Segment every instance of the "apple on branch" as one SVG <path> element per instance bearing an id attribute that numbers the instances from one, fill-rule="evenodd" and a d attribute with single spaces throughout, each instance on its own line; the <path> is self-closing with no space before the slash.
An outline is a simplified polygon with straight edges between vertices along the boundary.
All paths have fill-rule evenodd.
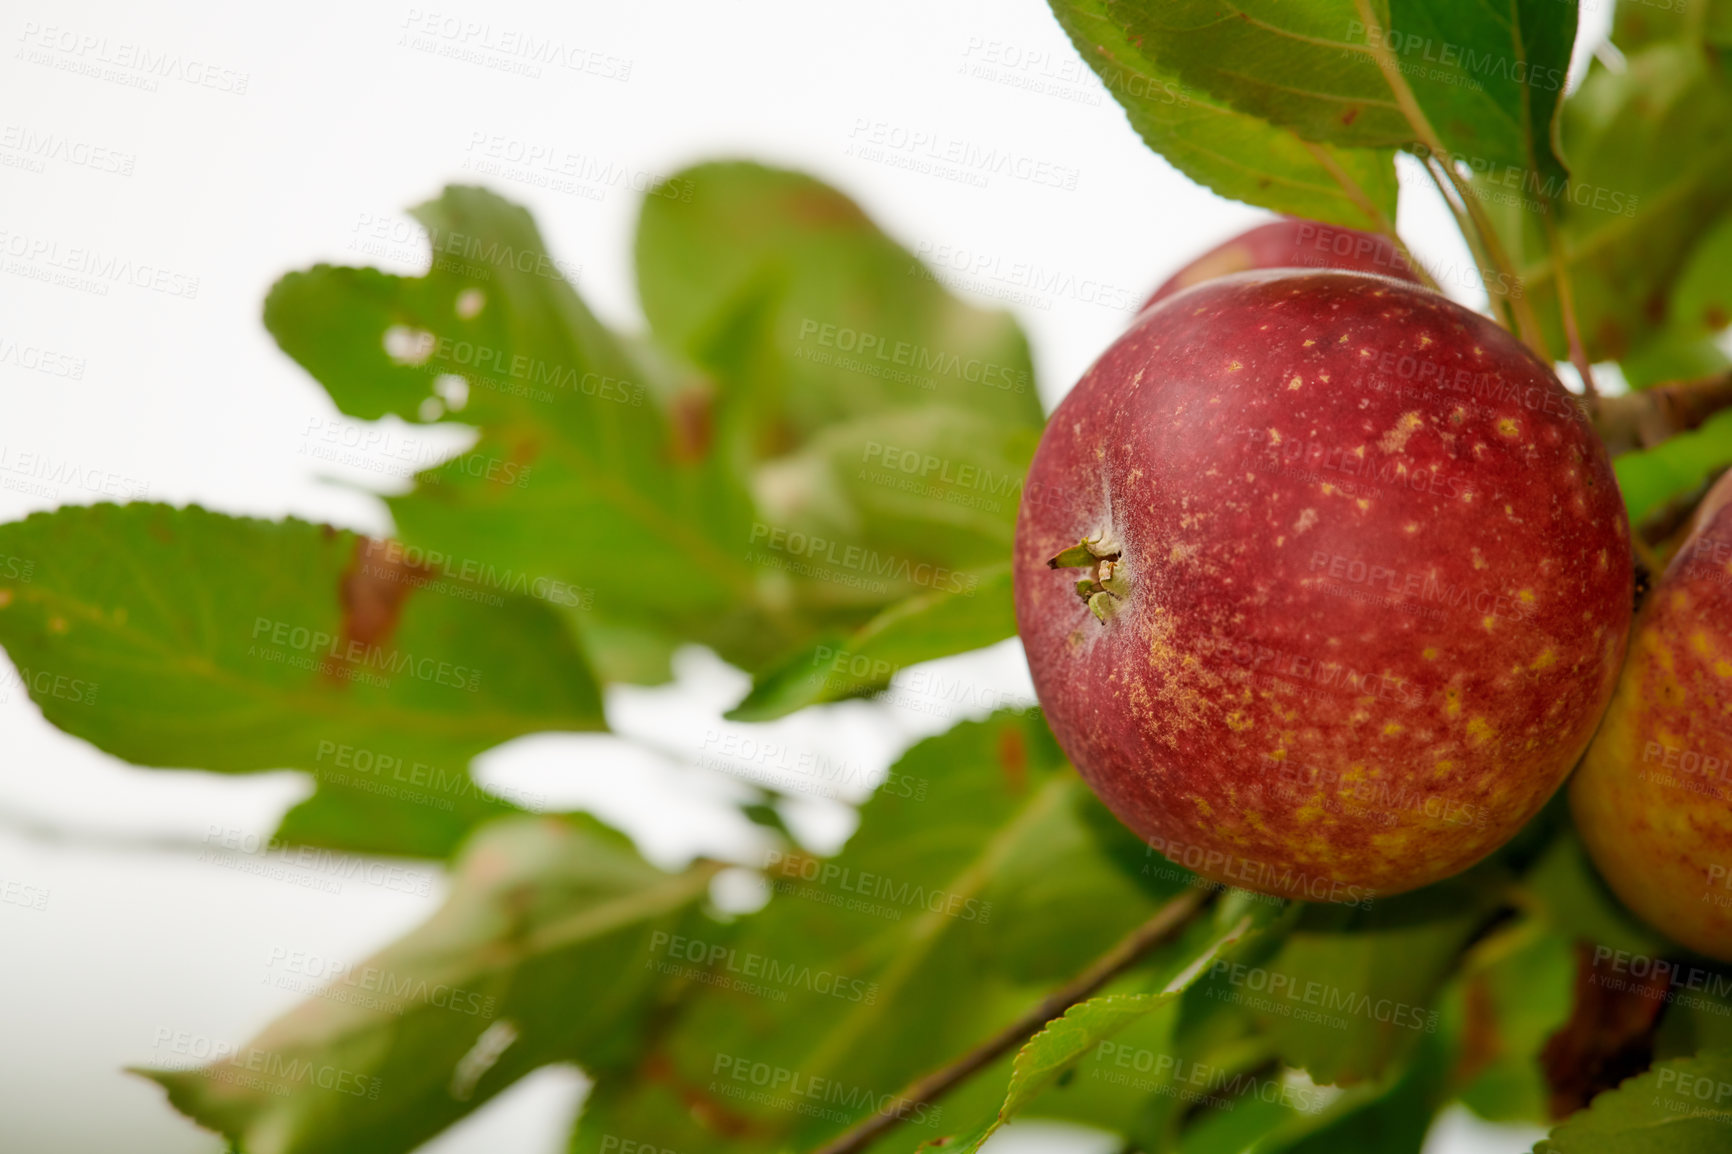
<path id="1" fill-rule="evenodd" d="M 1118 817 L 1167 857 L 1215 881 L 1294 898 L 1356 902 L 1421 886 L 1465 869 L 1507 841 L 1553 794 L 1584 749 L 1613 690 L 1630 620 L 1632 568 L 1628 525 L 1608 459 L 1575 401 L 1542 362 L 1497 325 L 1439 295 L 1392 278 L 1344 271 L 1236 273 L 1152 307 L 1094 364 L 1054 413 L 1032 462 L 1015 535 L 1016 616 L 1038 695 L 1057 738 L 1084 777 Z"/>
<path id="2" fill-rule="evenodd" d="M 1143 310 L 1185 289 L 1221 276 L 1239 272 L 1280 268 L 1335 269 L 1382 274 L 1417 284 L 1422 283 L 1408 257 L 1393 240 L 1377 234 L 1295 218 L 1283 218 L 1246 231 L 1193 260 L 1165 281 L 1142 306 Z"/>
<path id="3" fill-rule="evenodd" d="M 1732 961 L 1732 678 L 1732 474 L 1716 483 L 1697 511 L 1690 534 L 1649 595 L 1634 629 L 1629 655 L 1614 699 L 1569 790 L 1579 833 L 1608 884 L 1631 909 L 1678 942 L 1723 961 Z"/>

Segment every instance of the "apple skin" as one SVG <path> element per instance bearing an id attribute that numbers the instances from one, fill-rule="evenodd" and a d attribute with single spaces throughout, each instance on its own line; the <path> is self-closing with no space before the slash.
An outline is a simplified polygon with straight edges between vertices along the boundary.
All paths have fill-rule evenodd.
<path id="1" fill-rule="evenodd" d="M 1147 311 L 1088 371 L 1054 412 L 1031 464 L 1015 535 L 1016 617 L 1039 699 L 1062 748 L 1106 805 L 1156 851 L 1210 879 L 1279 896 L 1353 903 L 1418 887 L 1462 871 L 1506 842 L 1550 797 L 1585 748 L 1616 684 L 1632 610 L 1632 567 L 1627 520 L 1606 454 L 1574 401 L 1547 367 L 1498 326 L 1437 294 L 1372 274 L 1284 270 L 1236 274 L 1194 288 Z M 1121 555 L 1113 579 L 1128 589 L 1098 621 L 1076 587 L 1085 570 L 1048 565 L 1084 538 Z"/>
<path id="2" fill-rule="evenodd" d="M 1246 231 L 1192 261 L 1162 284 L 1142 306 L 1142 311 L 1176 293 L 1200 283 L 1237 272 L 1279 268 L 1335 269 L 1388 275 L 1415 284 L 1422 283 L 1399 248 L 1386 236 L 1295 218 L 1283 218 Z"/>
<path id="3" fill-rule="evenodd" d="M 1732 474 L 1718 481 L 1697 511 L 1690 534 L 1649 595 L 1634 628 L 1628 656 L 1614 699 L 1569 790 L 1571 806 L 1580 835 L 1605 879 L 1627 906 L 1674 940 L 1721 961 L 1732 961 L 1732 764 Z"/>

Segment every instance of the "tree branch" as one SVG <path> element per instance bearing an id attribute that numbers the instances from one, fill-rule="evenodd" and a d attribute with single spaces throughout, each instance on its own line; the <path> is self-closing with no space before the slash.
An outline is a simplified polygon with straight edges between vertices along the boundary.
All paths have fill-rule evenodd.
<path id="1" fill-rule="evenodd" d="M 1220 890 L 1190 889 L 1166 903 L 1154 915 L 1093 962 L 1087 969 L 997 1033 L 958 1058 L 909 1084 L 898 1096 L 899 1100 L 930 1103 L 1013 1049 L 1078 1002 L 1085 1000 L 1189 924 Z M 861 1154 L 870 1144 L 904 1120 L 900 1113 L 873 1113 L 813 1154 Z"/>
<path id="2" fill-rule="evenodd" d="M 1680 434 L 1697 428 L 1717 413 L 1732 407 L 1732 369 L 1700 379 L 1663 385 L 1615 396 L 1600 396 L 1591 415 L 1597 431 L 1610 454 L 1614 456 L 1658 445 Z"/>
<path id="3" fill-rule="evenodd" d="M 1436 188 L 1441 199 L 1450 212 L 1474 259 L 1476 273 L 1487 294 L 1489 306 L 1496 320 L 1507 329 L 1514 330 L 1516 323 L 1507 288 L 1502 294 L 1495 290 L 1487 274 L 1494 269 L 1465 211 L 1458 202 L 1453 189 L 1439 170 L 1439 164 L 1434 157 L 1422 157 L 1420 161 L 1421 167 Z"/>
<path id="4" fill-rule="evenodd" d="M 1395 224 L 1375 203 L 1365 191 L 1322 145 L 1299 137 L 1294 133 L 1296 139 L 1331 176 L 1344 193 L 1376 226 L 1376 230 L 1394 244 L 1409 267 L 1427 288 L 1442 294 L 1442 289 L 1428 269 L 1418 260 L 1398 233 Z"/>
<path id="5" fill-rule="evenodd" d="M 1523 284 L 1519 272 L 1509 258 L 1487 214 L 1457 172 L 1455 159 L 1425 115 L 1400 69 L 1394 54 L 1383 37 L 1373 34 L 1367 45 L 1415 138 L 1438 163 L 1439 170 L 1454 188 L 1483 250 L 1494 268 L 1515 286 Z M 1520 339 L 1542 358 L 1550 359 L 1531 304 L 1525 294 L 1511 296 L 1508 302 Z M 1353 0 L 1364 27 L 1376 31 L 1381 29 L 1370 0 Z"/>
<path id="6" fill-rule="evenodd" d="M 1554 203 L 1544 205 L 1544 225 L 1552 262 L 1557 275 L 1557 290 L 1560 312 L 1570 359 L 1581 377 L 1590 415 L 1598 409 L 1599 394 L 1582 338 L 1576 313 L 1574 295 L 1561 235 L 1553 215 Z"/>

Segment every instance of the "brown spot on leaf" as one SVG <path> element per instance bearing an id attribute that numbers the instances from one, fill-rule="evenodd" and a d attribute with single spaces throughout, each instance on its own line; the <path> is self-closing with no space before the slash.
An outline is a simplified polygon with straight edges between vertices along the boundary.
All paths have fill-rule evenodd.
<path id="1" fill-rule="evenodd" d="M 1596 339 L 1601 348 L 1605 350 L 1611 359 L 1622 359 L 1628 352 L 1626 335 L 1622 326 L 1614 318 L 1606 317 L 1601 320 L 1596 330 Z"/>
<path id="2" fill-rule="evenodd" d="M 709 1130 L 730 1138 L 742 1138 L 765 1129 L 760 1123 L 733 1110 L 693 1083 L 682 1078 L 674 1062 L 660 1051 L 649 1054 L 639 1067 L 639 1081 L 661 1083 L 669 1087 L 696 1120 Z"/>
<path id="3" fill-rule="evenodd" d="M 387 642 L 396 630 L 404 604 L 413 591 L 434 575 L 425 565 L 410 564 L 394 543 L 359 536 L 350 565 L 339 579 L 342 642 L 336 652 L 345 655 L 354 643 L 371 650 Z M 347 681 L 334 669 L 330 675 L 335 681 Z"/>
<path id="4" fill-rule="evenodd" d="M 1497 1013 L 1487 980 L 1481 974 L 1470 981 L 1465 990 L 1465 1011 L 1461 1047 L 1454 1079 L 1458 1085 L 1466 1085 L 1496 1060 L 1503 1051 L 1504 1045 L 1497 1029 Z"/>
<path id="5" fill-rule="evenodd" d="M 1360 109 L 1356 107 L 1351 107 L 1342 116 L 1341 121 L 1343 125 L 1351 125 L 1358 116 Z"/>
<path id="6" fill-rule="evenodd" d="M 779 457 L 791 452 L 801 444 L 801 436 L 796 427 L 783 415 L 774 415 L 763 421 L 757 430 L 756 441 L 758 455 L 767 458 Z"/>
<path id="7" fill-rule="evenodd" d="M 1717 304 L 1710 306 L 1704 310 L 1703 319 L 1706 325 L 1711 329 L 1715 331 L 1725 328 L 1731 319 L 1724 308 Z"/>
<path id="8" fill-rule="evenodd" d="M 710 391 L 702 386 L 684 389 L 673 398 L 670 407 L 671 454 L 675 461 L 682 464 L 691 464 L 702 460 L 709 451 L 713 435 L 713 405 Z"/>
<path id="9" fill-rule="evenodd" d="M 1021 793 L 1027 785 L 1027 745 L 1023 734 L 1019 729 L 1008 727 L 1000 731 L 997 743 L 997 756 L 1002 770 L 1012 792 Z"/>
<path id="10" fill-rule="evenodd" d="M 1594 1096 L 1647 1069 L 1652 1062 L 1654 1039 L 1670 984 L 1669 972 L 1656 974 L 1663 967 L 1653 966 L 1645 978 L 1614 971 L 1612 958 L 1595 964 L 1593 947 L 1579 942 L 1576 948 L 1578 964 L 1571 1018 L 1546 1042 L 1539 1058 L 1550 1090 L 1548 1105 L 1553 1118 L 1562 1118 L 1586 1106 Z"/>
<path id="11" fill-rule="evenodd" d="M 813 186 L 799 189 L 788 196 L 785 202 L 789 217 L 802 224 L 824 226 L 868 227 L 870 222 L 863 210 L 849 198 L 828 188 Z"/>

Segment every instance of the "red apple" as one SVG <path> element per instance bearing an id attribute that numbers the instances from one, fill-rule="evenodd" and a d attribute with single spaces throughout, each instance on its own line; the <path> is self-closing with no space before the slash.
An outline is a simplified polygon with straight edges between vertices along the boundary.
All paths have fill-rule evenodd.
<path id="1" fill-rule="evenodd" d="M 1732 781 L 1732 477 L 1719 480 L 1697 513 L 1692 531 L 1648 597 L 1634 631 L 1628 659 L 1612 703 L 1571 787 L 1570 798 L 1579 833 L 1608 884 L 1630 908 L 1675 940 L 1722 961 L 1732 961 Z"/>
<path id="2" fill-rule="evenodd" d="M 1039 697 L 1061 746 L 1104 802 L 1156 850 L 1215 881 L 1295 898 L 1353 901 L 1414 888 L 1459 872 L 1504 843 L 1554 792 L 1586 745 L 1613 689 L 1630 619 L 1632 572 L 1628 526 L 1605 450 L 1550 368 L 1490 321 L 1431 292 L 1379 275 L 1287 270 L 1225 276 L 1148 310 L 1090 369 L 1053 414 L 1033 460 L 1017 525 L 1014 579 L 1018 625 Z"/>
<path id="3" fill-rule="evenodd" d="M 1184 289 L 1224 275 L 1252 270 L 1282 268 L 1337 269 L 1389 275 L 1415 284 L 1422 283 L 1400 248 L 1386 236 L 1295 218 L 1282 218 L 1240 234 L 1192 261 L 1162 284 L 1144 304 L 1144 309 Z"/>

